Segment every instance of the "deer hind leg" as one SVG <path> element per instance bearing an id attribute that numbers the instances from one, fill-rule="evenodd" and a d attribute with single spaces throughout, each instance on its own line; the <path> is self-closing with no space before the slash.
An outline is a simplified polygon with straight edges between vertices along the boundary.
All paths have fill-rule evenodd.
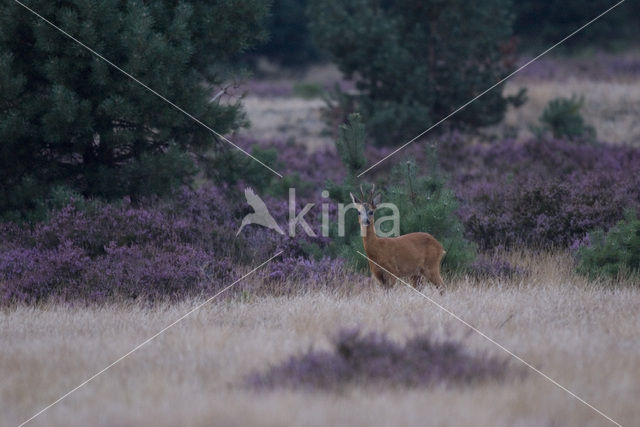
<path id="1" fill-rule="evenodd" d="M 410 280 L 411 284 L 414 288 L 418 289 L 420 282 L 421 275 L 419 274 L 417 274 L 412 276 L 411 275 Z"/>
<path id="2" fill-rule="evenodd" d="M 438 262 L 432 265 L 426 266 L 423 268 L 422 273 L 427 280 L 434 284 L 439 291 L 442 296 L 444 293 L 444 282 L 440 274 L 440 259 Z"/>
<path id="3" fill-rule="evenodd" d="M 384 271 L 376 266 L 371 266 L 371 270 L 374 277 L 379 283 L 379 284 L 385 288 L 390 288 L 392 285 L 392 283 L 387 276 Z"/>

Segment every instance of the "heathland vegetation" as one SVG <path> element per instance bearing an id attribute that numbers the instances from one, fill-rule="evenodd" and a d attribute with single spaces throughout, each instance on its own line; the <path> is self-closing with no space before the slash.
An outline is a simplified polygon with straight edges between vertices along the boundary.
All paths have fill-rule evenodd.
<path id="1" fill-rule="evenodd" d="M 53 424 L 96 424 L 96 398 L 110 425 L 209 425 L 212 418 L 228 424 L 424 424 L 425 418 L 451 424 L 486 425 L 595 424 L 599 416 L 516 363 L 402 284 L 383 291 L 368 276 L 356 212 L 347 212 L 343 235 L 339 231 L 337 203 L 350 203 L 349 194 L 376 185 L 384 202 L 393 203 L 400 212 L 399 233 L 423 231 L 433 234 L 448 252 L 443 261 L 444 296 L 427 286 L 420 290 L 623 423 L 637 418 L 638 302 L 640 290 L 640 91 L 640 59 L 627 38 L 637 22 L 636 5 L 628 2 L 558 50 L 558 56 L 542 59 L 366 173 L 362 172 L 524 63 L 527 58 L 583 24 L 609 6 L 599 1 L 581 8 L 582 2 L 532 2 L 350 1 L 261 0 L 218 2 L 29 2 L 31 7 L 194 116 L 190 118 L 17 4 L 0 13 L 0 346 L 0 414 L 16 424 L 275 254 L 282 253 L 189 319 L 191 330 L 180 325 L 134 356 L 141 359 L 108 378 L 94 394 L 78 394 L 78 405 L 65 401 L 51 410 Z M 297 228 L 295 238 L 252 224 L 237 233 L 243 217 L 252 211 L 242 194 L 253 187 L 284 231 L 291 212 L 314 204 L 304 217 L 316 236 Z M 284 176 L 279 177 L 220 138 L 221 134 Z M 321 233 L 326 208 L 329 234 Z M 295 188 L 295 206 L 289 206 L 290 188 Z"/>

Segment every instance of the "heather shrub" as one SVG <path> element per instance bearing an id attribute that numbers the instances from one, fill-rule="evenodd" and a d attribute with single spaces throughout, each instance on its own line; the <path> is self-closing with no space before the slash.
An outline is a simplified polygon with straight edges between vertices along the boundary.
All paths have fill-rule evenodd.
<path id="1" fill-rule="evenodd" d="M 424 334 L 411 338 L 404 344 L 399 344 L 391 340 L 384 334 L 372 332 L 365 334 L 356 329 L 340 331 L 332 341 L 331 349 L 326 351 L 310 349 L 302 354 L 293 356 L 263 372 L 255 372 L 248 376 L 247 381 L 248 385 L 257 389 L 292 388 L 332 390 L 342 389 L 345 385 L 423 387 L 427 387 L 439 384 L 471 385 L 484 381 L 502 380 L 507 378 L 507 361 L 483 354 L 472 354 L 461 343 L 453 341 L 437 341 Z"/>
<path id="2" fill-rule="evenodd" d="M 509 47 L 512 20 L 511 2 L 507 0 L 495 0 L 480 2 L 403 1 L 395 2 L 360 0 L 323 0 L 309 3 L 311 30 L 317 43 L 328 51 L 335 62 L 348 78 L 355 78 L 359 93 L 350 95 L 366 119 L 367 130 L 378 144 L 394 145 L 419 133 L 513 70 L 513 52 Z M 478 127 L 496 123 L 501 120 L 509 103 L 521 100 L 523 95 L 507 99 L 499 88 L 490 92 L 449 120 L 448 125 Z"/>
<path id="3" fill-rule="evenodd" d="M 342 260 L 327 258 L 329 239 L 322 237 L 311 237 L 299 232 L 295 239 L 258 226 L 247 226 L 236 236 L 241 220 L 251 209 L 244 200 L 243 185 L 225 188 L 207 185 L 197 190 L 183 188 L 170 199 L 146 200 L 143 206 L 136 206 L 126 199 L 118 203 L 87 202 L 81 208 L 71 205 L 50 212 L 47 220 L 34 224 L 0 223 L 0 281 L 3 285 L 1 304 L 33 303 L 54 298 L 72 301 L 97 302 L 126 298 L 139 298 L 144 300 L 179 299 L 191 295 L 210 294 L 229 284 L 249 267 L 253 267 L 282 250 L 282 257 L 275 260 L 255 275 L 261 285 L 253 288 L 244 283 L 233 289 L 276 295 L 283 295 L 344 285 L 345 280 L 335 283 L 336 274 L 345 274 Z M 288 215 L 287 199 L 265 195 L 264 200 L 276 220 L 282 222 Z M 306 217 L 311 225 L 319 224 L 318 216 L 320 212 L 316 210 Z M 297 211 L 313 198 L 303 194 L 298 199 Z"/>
<path id="4" fill-rule="evenodd" d="M 294 257 L 286 256 L 273 260 L 260 275 L 263 279 L 259 287 L 253 290 L 256 294 L 276 296 L 287 296 L 298 295 L 313 291 L 330 290 L 334 292 L 338 291 L 347 294 L 355 289 L 353 284 L 358 282 L 358 274 L 347 268 L 341 258 L 335 258 L 323 257 L 319 259 L 307 258 L 303 256 Z"/>
<path id="5" fill-rule="evenodd" d="M 137 207 L 126 201 L 117 204 L 91 203 L 81 209 L 71 205 L 50 213 L 47 220 L 33 225 L 4 223 L 0 229 L 0 281 L 5 284 L 2 291 L 2 304 L 32 303 L 52 298 L 75 301 L 97 302 L 116 298 L 172 299 L 214 291 L 229 283 L 243 265 L 262 261 L 275 253 L 282 244 L 276 237 L 259 229 L 249 230 L 236 238 L 236 232 L 242 212 L 237 204 L 232 203 L 221 189 L 208 186 L 196 191 L 185 188 L 175 194 L 173 200 L 148 201 L 144 207 Z M 294 249 L 295 241 L 288 244 Z"/>
<path id="6" fill-rule="evenodd" d="M 606 233 L 602 230 L 597 230 L 589 234 L 588 245 L 580 247 L 577 254 L 578 258 L 578 272 L 592 277 L 601 276 L 640 275 L 640 221 L 635 211 L 627 211 L 624 220 L 620 221 Z"/>
<path id="7" fill-rule="evenodd" d="M 331 148 L 326 148 L 310 151 L 306 145 L 290 140 L 280 139 L 261 141 L 240 136 L 234 141 L 255 156 L 261 159 L 269 160 L 279 172 L 283 174 L 285 178 L 278 178 L 258 165 L 267 175 L 256 169 L 255 179 L 250 178 L 253 174 L 247 172 L 237 175 L 235 182 L 248 183 L 270 194 L 279 196 L 286 195 L 290 183 L 294 185 L 298 193 L 302 190 L 304 196 L 309 196 L 313 191 L 317 191 L 329 181 L 337 182 L 345 178 L 346 172 L 335 150 Z M 269 157 L 263 155 L 267 152 Z M 225 181 L 226 186 L 230 181 Z"/>
<path id="8" fill-rule="evenodd" d="M 572 96 L 571 98 L 556 98 L 549 101 L 540 118 L 541 127 L 534 130 L 541 136 L 548 131 L 554 138 L 585 139 L 591 139 L 595 138 L 595 130 L 592 126 L 586 125 L 580 111 L 584 102 L 584 98 Z"/>
<path id="9" fill-rule="evenodd" d="M 469 237 L 483 249 L 498 247 L 526 246 L 539 248 L 568 247 L 592 230 L 610 228 L 623 217 L 624 209 L 640 206 L 640 150 L 629 147 L 600 144 L 581 144 L 575 141 L 546 139 L 517 143 L 509 140 L 489 145 L 468 145 L 455 138 L 440 145 L 443 168 L 450 173 L 452 186 L 461 202 L 458 212 Z"/>
<path id="10" fill-rule="evenodd" d="M 5 286 L 0 291 L 0 301 L 4 304 L 15 302 L 32 303 L 51 296 L 60 297 L 64 299 L 77 293 L 90 291 L 88 283 L 84 279 L 83 274 L 89 259 L 82 249 L 75 247 L 70 241 L 63 241 L 60 245 L 52 249 L 32 248 L 22 248 L 4 251 L 0 255 L 0 282 L 4 282 Z"/>

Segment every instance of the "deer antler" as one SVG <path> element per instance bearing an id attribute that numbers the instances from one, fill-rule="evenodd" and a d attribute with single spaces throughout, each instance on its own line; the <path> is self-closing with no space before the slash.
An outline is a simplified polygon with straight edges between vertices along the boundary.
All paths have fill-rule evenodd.
<path id="1" fill-rule="evenodd" d="M 362 184 L 360 184 L 360 188 L 361 194 L 362 199 L 360 199 L 364 202 L 367 201 L 367 197 L 365 191 L 364 192 Z"/>

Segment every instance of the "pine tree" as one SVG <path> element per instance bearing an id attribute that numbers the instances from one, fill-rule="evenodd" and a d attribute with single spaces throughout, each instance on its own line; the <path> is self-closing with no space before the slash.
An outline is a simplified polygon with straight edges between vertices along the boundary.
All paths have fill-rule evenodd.
<path id="1" fill-rule="evenodd" d="M 340 69 L 349 77 L 355 77 L 359 93 L 352 96 L 366 120 L 367 131 L 378 144 L 398 145 L 446 116 L 512 71 L 515 57 L 508 54 L 512 23 L 511 0 L 489 0 L 480 2 L 431 0 L 318 0 L 310 4 L 311 29 L 318 44 L 329 52 Z M 488 93 L 448 120 L 447 125 L 479 127 L 496 123 L 502 119 L 509 102 L 520 103 L 523 99 L 523 93 L 511 98 L 504 97 L 499 88 Z"/>
<path id="2" fill-rule="evenodd" d="M 19 5 L 7 4 L 0 13 L 0 195 L 0 214 L 31 209 L 55 186 L 64 185 L 85 195 L 112 198 L 127 195 L 134 197 L 160 193 L 192 176 L 195 168 L 189 152 L 208 149 L 215 145 L 215 137 L 210 132 Z M 221 64 L 265 37 L 262 24 L 269 5 L 259 0 L 195 1 L 155 1 L 118 0 L 50 2 L 39 0 L 28 2 L 31 8 L 223 135 L 243 124 L 245 120 L 239 104 L 223 105 L 210 101 L 212 89 L 222 84 Z"/>

